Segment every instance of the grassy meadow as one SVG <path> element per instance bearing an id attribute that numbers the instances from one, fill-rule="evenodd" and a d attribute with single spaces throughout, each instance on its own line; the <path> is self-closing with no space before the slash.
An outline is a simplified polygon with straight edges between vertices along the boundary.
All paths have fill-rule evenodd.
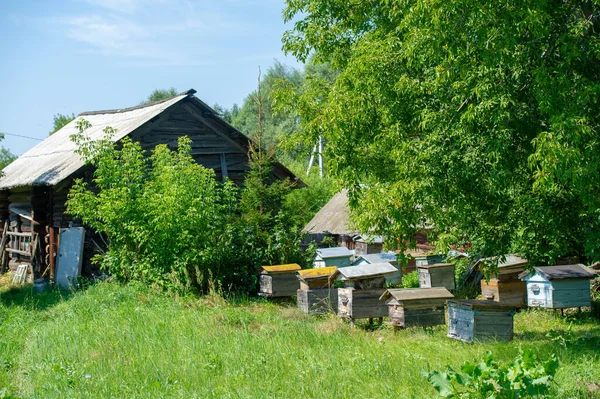
<path id="1" fill-rule="evenodd" d="M 508 343 L 465 344 L 445 337 L 445 326 L 434 328 L 414 328 L 394 332 L 389 327 L 370 328 L 364 323 L 352 329 L 336 317 L 311 318 L 298 312 L 293 302 L 276 304 L 255 300 L 225 300 L 218 296 L 199 298 L 173 298 L 144 288 L 106 283 L 100 283 L 70 295 L 56 291 L 41 294 L 33 294 L 31 287 L 15 288 L 4 287 L 0 294 L 0 386 L 7 396 L 51 398 L 306 398 L 421 398 L 436 397 L 436 393 L 421 374 L 423 370 L 444 369 L 447 364 L 458 367 L 466 360 L 480 359 L 490 349 L 499 361 L 508 362 L 518 355 L 520 348 L 532 348 L 541 359 L 555 352 L 561 361 L 554 390 L 555 397 L 576 398 L 595 397 L 588 393 L 588 383 L 600 383 L 600 323 L 585 313 L 562 318 L 546 311 L 524 311 L 515 316 L 515 339 Z"/>

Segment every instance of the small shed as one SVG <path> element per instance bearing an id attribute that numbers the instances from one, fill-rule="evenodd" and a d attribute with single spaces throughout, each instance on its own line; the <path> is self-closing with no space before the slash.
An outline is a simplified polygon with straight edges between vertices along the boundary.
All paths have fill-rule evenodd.
<path id="1" fill-rule="evenodd" d="M 417 268 L 419 276 L 419 280 L 420 288 L 444 287 L 450 290 L 455 290 L 455 265 L 446 263 L 436 263 L 438 264 L 422 265 L 418 265 Z"/>
<path id="2" fill-rule="evenodd" d="M 315 268 L 331 266 L 344 267 L 351 265 L 351 259 L 354 254 L 354 252 L 345 247 L 341 247 L 321 248 L 317 250 L 317 255 L 314 264 Z"/>
<path id="3" fill-rule="evenodd" d="M 445 324 L 445 305 L 446 301 L 455 297 L 445 288 L 439 287 L 437 288 L 425 288 L 387 289 L 379 299 L 388 305 L 389 317 L 389 324 L 397 328 L 402 328 L 412 326 L 429 326 Z"/>
<path id="4" fill-rule="evenodd" d="M 353 238 L 353 240 L 356 243 L 354 248 L 357 255 L 378 253 L 382 252 L 383 248 L 383 238 L 384 237 L 380 236 L 359 235 Z"/>
<path id="5" fill-rule="evenodd" d="M 529 263 L 526 259 L 521 258 L 515 255 L 506 255 L 503 260 L 498 263 L 498 272 L 487 281 L 485 278 L 481 280 L 481 290 L 483 299 L 491 300 L 519 307 L 523 307 L 526 302 L 526 283 L 519 279 L 519 275 L 526 269 Z M 490 259 L 488 259 L 478 261 L 474 268 L 479 269 L 482 262 Z"/>
<path id="6" fill-rule="evenodd" d="M 392 264 L 398 271 L 386 277 L 386 282 L 392 284 L 401 282 L 402 276 L 402 271 L 398 264 L 397 258 L 395 253 L 391 252 L 379 252 L 381 253 L 362 254 L 357 257 L 353 263 L 354 266 L 368 264 L 381 263 L 386 262 Z"/>
<path id="7" fill-rule="evenodd" d="M 538 267 L 534 267 L 532 271 L 524 271 L 519 277 L 527 283 L 527 303 L 529 307 L 535 307 L 557 309 L 591 306 L 590 280 L 594 278 L 595 274 L 583 265 L 579 264 L 569 265 Z"/>
<path id="8" fill-rule="evenodd" d="M 334 266 L 329 267 L 316 268 L 297 271 L 297 277 L 300 283 L 300 288 L 297 292 L 297 301 L 298 309 L 306 313 L 316 315 L 331 312 L 337 313 L 338 296 L 337 289 L 333 288 L 333 282 L 329 280 L 331 276 L 338 268 Z"/>
<path id="9" fill-rule="evenodd" d="M 388 309 L 384 302 L 379 299 L 384 292 L 385 276 L 395 273 L 397 270 L 394 266 L 387 262 L 383 263 L 370 264 L 340 268 L 330 277 L 330 281 L 340 280 L 344 283 L 344 288 L 338 288 L 338 315 L 349 320 L 353 324 L 355 319 L 367 318 L 371 319 L 376 318 L 382 318 L 388 315 Z"/>
<path id="10" fill-rule="evenodd" d="M 512 306 L 486 300 L 448 300 L 448 337 L 469 343 L 491 339 L 502 341 L 508 341 L 513 339 L 513 318 L 516 309 Z"/>
<path id="11" fill-rule="evenodd" d="M 260 270 L 260 290 L 259 295 L 264 297 L 271 298 L 291 297 L 297 294 L 300 285 L 297 276 L 297 272 L 302 268 L 297 264 L 286 264 L 284 265 L 262 266 Z"/>

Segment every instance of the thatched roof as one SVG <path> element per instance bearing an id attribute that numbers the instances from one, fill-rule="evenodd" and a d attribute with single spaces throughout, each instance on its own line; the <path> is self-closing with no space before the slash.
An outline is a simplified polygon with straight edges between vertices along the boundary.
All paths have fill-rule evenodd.
<path id="1" fill-rule="evenodd" d="M 313 218 L 304 228 L 303 232 L 310 234 L 320 234 L 327 233 L 337 235 L 356 235 L 358 232 L 349 228 L 349 212 L 347 190 L 343 190 L 334 195 L 331 199 Z"/>
<path id="2" fill-rule="evenodd" d="M 22 155 L 3 170 L 4 175 L 0 179 L 0 189 L 6 189 L 25 186 L 54 186 L 72 175 L 83 167 L 84 163 L 79 155 L 75 152 L 76 146 L 69 137 L 78 132 L 76 125 L 77 118 L 49 137 Z M 206 118 L 216 122 L 224 140 L 229 140 L 236 143 L 240 149 L 248 148 L 250 139 L 221 119 L 215 111 L 206 104 L 194 96 L 196 90 L 192 89 L 166 100 L 124 109 L 86 112 L 79 115 L 93 125 L 84 133 L 90 138 L 96 140 L 104 137 L 103 129 L 109 126 L 117 130 L 113 138 L 115 142 L 120 140 L 142 127 L 151 128 L 156 117 L 175 105 L 185 101 L 198 108 L 198 118 Z M 299 187 L 305 185 L 280 163 L 275 163 L 274 167 L 276 175 L 283 177 L 289 177 Z"/>

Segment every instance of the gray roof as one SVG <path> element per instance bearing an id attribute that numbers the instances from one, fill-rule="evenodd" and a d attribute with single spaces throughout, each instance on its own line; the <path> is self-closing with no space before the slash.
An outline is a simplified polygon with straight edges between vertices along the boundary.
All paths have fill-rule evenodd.
<path id="1" fill-rule="evenodd" d="M 313 218 L 304 228 L 303 232 L 311 234 L 318 234 L 327 233 L 337 235 L 355 235 L 359 232 L 350 228 L 347 190 L 343 190 L 333 196 L 330 200 Z"/>
<path id="2" fill-rule="evenodd" d="M 381 276 L 392 274 L 399 270 L 386 261 L 382 263 L 368 264 L 338 268 L 336 272 L 331 276 L 330 280 L 337 279 L 344 281 Z"/>
<path id="3" fill-rule="evenodd" d="M 419 300 L 424 299 L 449 299 L 454 298 L 454 295 L 449 292 L 445 287 L 434 287 L 432 288 L 416 288 L 394 289 L 389 289 L 384 292 L 380 298 L 380 300 L 387 301 L 393 299 L 397 301 Z"/>
<path id="4" fill-rule="evenodd" d="M 75 152 L 76 146 L 69 137 L 78 132 L 76 121 L 81 118 L 77 118 L 22 155 L 3 170 L 3 175 L 0 179 L 0 189 L 6 189 L 25 186 L 54 186 L 64 180 L 83 167 L 84 163 L 79 155 Z M 189 98 L 205 112 L 217 118 L 226 132 L 240 138 L 247 147 L 250 139 L 218 117 L 217 113 L 203 102 L 194 96 L 195 90 L 191 89 L 186 92 L 166 100 L 124 109 L 97 111 L 81 113 L 79 116 L 88 121 L 92 126 L 85 131 L 86 136 L 94 140 L 105 138 L 103 129 L 109 126 L 117 130 L 112 139 L 116 142 L 127 136 L 143 125 L 154 120 L 156 116 L 185 99 Z M 284 166 L 277 162 L 274 165 L 275 172 L 281 176 L 290 177 L 297 187 L 301 187 L 305 184 L 298 179 Z"/>
<path id="5" fill-rule="evenodd" d="M 353 255 L 353 252 L 346 247 L 340 247 L 322 248 L 317 250 L 317 254 L 320 258 L 325 259 L 343 257 L 349 257 Z"/>
<path id="6" fill-rule="evenodd" d="M 593 279 L 596 275 L 580 263 L 575 265 L 563 265 L 555 266 L 533 267 L 534 271 L 539 274 L 547 280 L 570 279 Z M 519 275 L 519 278 L 523 279 L 533 274 L 529 271 L 525 271 Z"/>
<path id="7" fill-rule="evenodd" d="M 364 254 L 359 256 L 357 262 L 363 259 L 369 263 L 379 263 L 383 262 L 396 263 L 397 259 L 396 254 L 392 252 L 385 252 L 381 253 Z"/>

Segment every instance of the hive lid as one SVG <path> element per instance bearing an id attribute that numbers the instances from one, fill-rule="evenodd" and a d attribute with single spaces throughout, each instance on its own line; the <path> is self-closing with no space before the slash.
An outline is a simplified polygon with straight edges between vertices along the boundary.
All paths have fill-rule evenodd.
<path id="1" fill-rule="evenodd" d="M 456 299 L 448 300 L 448 304 L 453 303 L 462 306 L 466 306 L 472 309 L 481 308 L 492 308 L 511 309 L 515 309 L 517 308 L 513 305 L 506 304 L 501 302 L 497 302 L 489 300 L 476 300 Z"/>
<path id="2" fill-rule="evenodd" d="M 327 279 L 337 270 L 337 266 L 332 266 L 328 267 L 316 268 L 311 269 L 299 270 L 298 273 L 298 278 L 301 280 L 310 281 L 312 280 Z"/>
<path id="3" fill-rule="evenodd" d="M 539 274 L 543 277 L 548 280 L 571 279 L 592 279 L 596 275 L 583 265 L 581 264 L 576 264 L 574 265 L 544 266 L 538 266 L 533 268 L 535 272 Z M 526 270 L 518 276 L 522 280 L 532 275 L 532 271 Z"/>
<path id="4" fill-rule="evenodd" d="M 342 247 L 322 248 L 317 250 L 317 255 L 324 259 L 342 257 L 349 257 L 353 255 L 353 252 L 346 247 Z"/>
<path id="5" fill-rule="evenodd" d="M 498 261 L 498 275 L 509 274 L 518 272 L 522 272 L 529 263 L 529 261 L 516 255 L 512 254 L 504 255 L 504 261 Z M 487 261 L 494 260 L 493 256 L 488 258 L 480 259 L 476 263 L 473 267 L 474 269 L 478 270 L 483 262 Z"/>
<path id="6" fill-rule="evenodd" d="M 359 256 L 356 262 L 357 263 L 362 259 L 369 263 L 379 263 L 383 262 L 396 263 L 397 259 L 396 254 L 392 252 L 381 252 L 383 253 L 378 253 L 364 254 Z"/>
<path id="7" fill-rule="evenodd" d="M 268 274 L 272 274 L 285 273 L 301 270 L 301 266 L 297 264 L 287 264 L 283 265 L 263 266 L 261 267 L 262 273 Z"/>
<path id="8" fill-rule="evenodd" d="M 394 289 L 389 289 L 384 292 L 380 298 L 383 301 L 394 299 L 398 301 L 404 301 L 426 299 L 451 299 L 455 296 L 443 287 L 435 287 L 433 288 L 416 288 Z"/>
<path id="9" fill-rule="evenodd" d="M 456 266 L 454 264 L 446 263 L 435 263 L 437 264 L 427 265 L 420 265 L 416 267 L 426 269 L 435 268 L 448 267 L 452 267 Z"/>
<path id="10" fill-rule="evenodd" d="M 392 274 L 398 271 L 393 265 L 387 262 L 381 262 L 383 263 L 366 264 L 339 268 L 331 275 L 330 280 L 338 279 L 342 281 L 355 280 L 370 278 Z"/>

